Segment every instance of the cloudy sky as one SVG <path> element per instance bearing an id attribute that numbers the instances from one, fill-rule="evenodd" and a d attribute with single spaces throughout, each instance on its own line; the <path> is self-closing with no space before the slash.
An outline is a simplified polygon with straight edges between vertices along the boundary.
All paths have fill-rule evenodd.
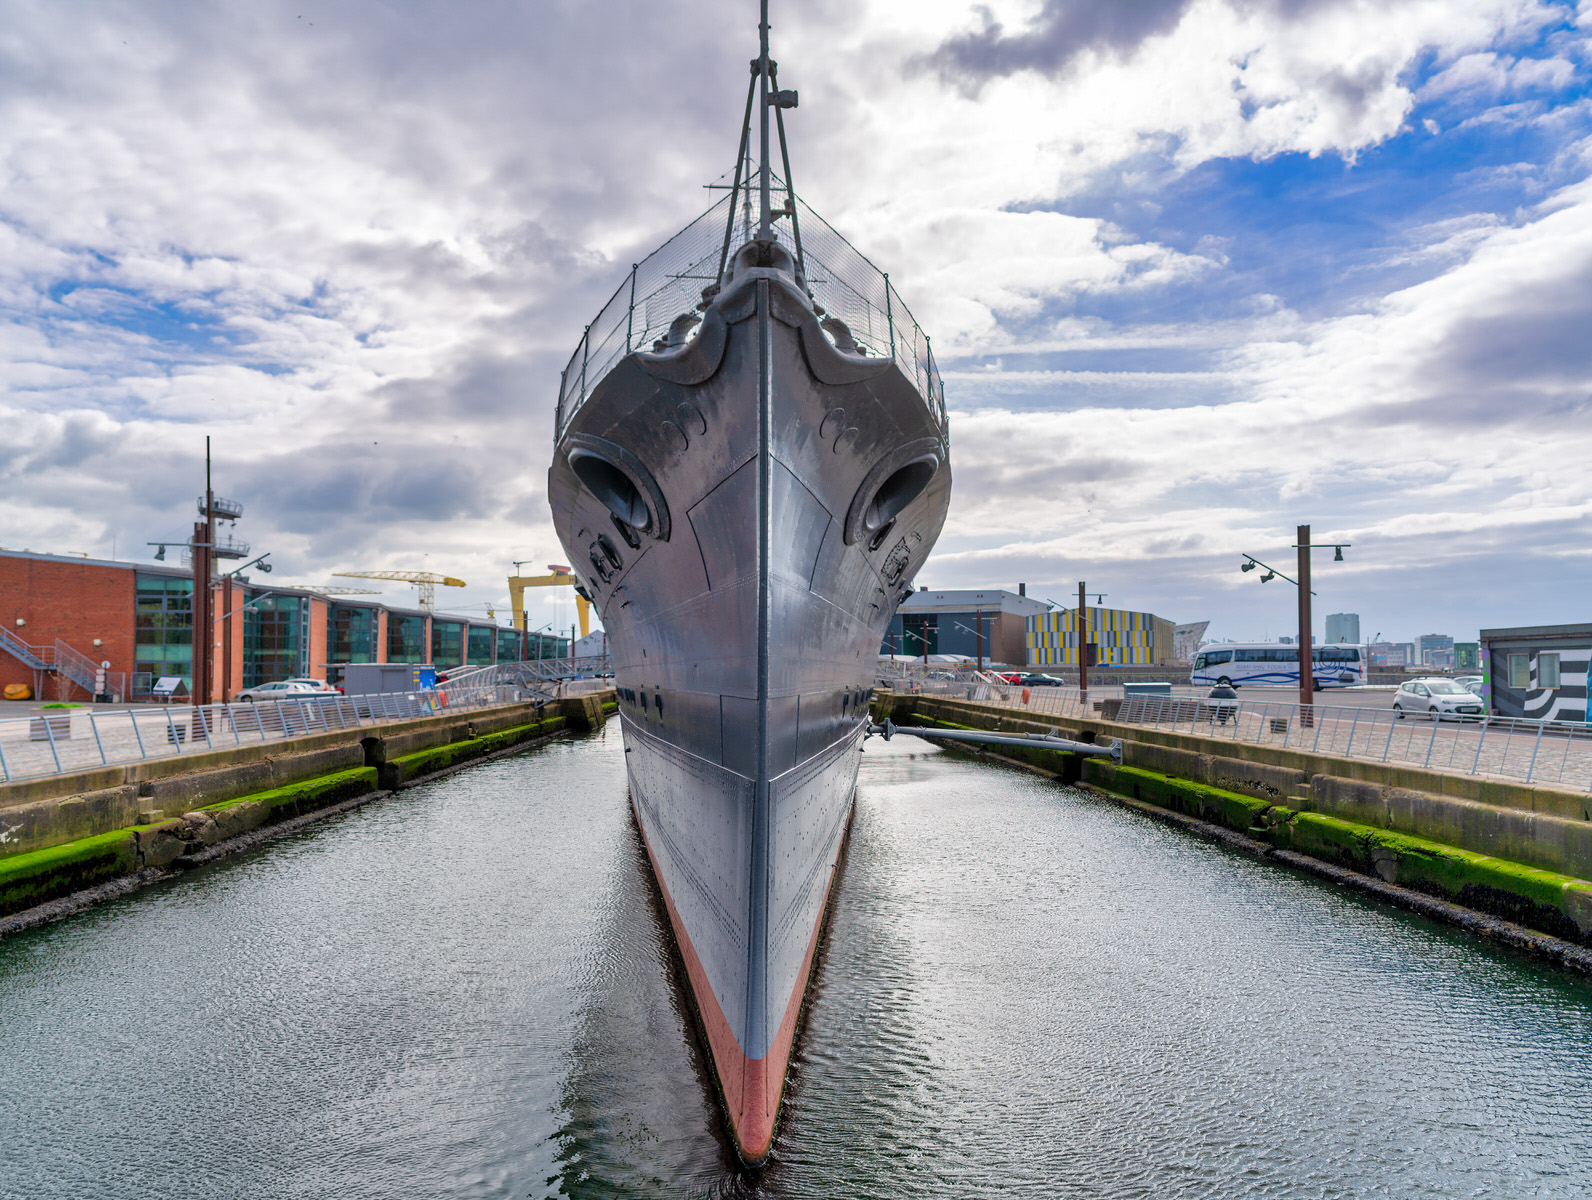
<path id="1" fill-rule="evenodd" d="M 964 0 L 775 0 L 774 43 L 783 85 L 802 94 L 790 124 L 795 182 L 812 205 L 886 270 L 933 337 L 945 375 L 957 482 L 947 531 L 919 581 L 942 587 L 1028 583 L 1030 594 L 1065 600 L 1082 578 L 1117 603 L 1246 638 L 1291 632 L 1293 591 L 1237 571 L 1242 551 L 1290 570 L 1294 525 L 1351 545 L 1342 564 L 1318 555 L 1316 612 L 1359 611 L 1365 637 L 1587 620 L 1592 558 L 1592 0 L 1026 0 L 973 5 Z M 707 206 L 706 184 L 732 165 L 756 19 L 753 1 L 476 3 L 0 3 L 0 545 L 144 559 L 148 540 L 186 534 L 211 434 L 218 491 L 247 505 L 237 534 L 273 554 L 274 581 L 325 583 L 336 570 L 423 568 L 464 577 L 446 606 L 483 617 L 516 559 L 532 570 L 561 559 L 545 505 L 551 417 L 561 365 L 627 267 Z M 544 593 L 532 623 L 572 619 Z"/>

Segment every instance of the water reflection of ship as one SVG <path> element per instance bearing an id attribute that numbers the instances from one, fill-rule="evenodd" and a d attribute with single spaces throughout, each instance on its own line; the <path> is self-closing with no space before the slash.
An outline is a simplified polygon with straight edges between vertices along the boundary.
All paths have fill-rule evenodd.
<path id="1" fill-rule="evenodd" d="M 633 808 L 667 909 L 738 1152 L 751 1163 L 767 1156 L 821 922 L 850 815 L 868 699 L 882 634 L 941 530 L 951 487 L 943 394 L 927 340 L 884 276 L 803 204 L 791 189 L 782 110 L 796 105 L 796 93 L 781 91 L 768 52 L 765 0 L 761 56 L 754 62 L 733 185 L 721 201 L 635 268 L 585 334 L 563 375 L 548 492 L 557 531 L 610 636 Z M 777 127 L 783 175 L 769 169 L 771 115 Z M 754 103 L 762 153 L 753 163 Z"/>

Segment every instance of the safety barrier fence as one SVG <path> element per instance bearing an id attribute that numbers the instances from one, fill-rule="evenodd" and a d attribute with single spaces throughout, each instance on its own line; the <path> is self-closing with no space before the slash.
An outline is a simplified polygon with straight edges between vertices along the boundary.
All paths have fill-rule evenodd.
<path id="1" fill-rule="evenodd" d="M 495 683 L 430 691 L 367 695 L 309 694 L 291 699 L 204 706 L 153 706 L 134 709 L 40 709 L 25 717 L 0 719 L 0 780 L 9 781 L 356 728 L 537 698 L 526 687 Z"/>
<path id="2" fill-rule="evenodd" d="M 1357 760 L 1410 765 L 1445 773 L 1491 777 L 1592 791 L 1592 725 L 1501 717 L 1401 716 L 1388 708 L 1178 697 L 1123 696 L 1121 688 L 1091 689 L 1086 699 L 1075 688 L 1025 687 L 981 681 L 928 680 L 908 684 L 912 692 L 998 705 L 1038 716 L 1087 720 L 1105 719 L 1161 730 Z"/>
<path id="3" fill-rule="evenodd" d="M 704 290 L 718 287 L 727 233 L 731 254 L 752 236 L 754 226 L 750 208 L 738 214 L 732 209 L 733 195 L 725 195 L 703 214 L 636 265 L 585 330 L 563 373 L 555 417 L 555 441 L 560 439 L 569 422 L 607 372 L 634 350 L 651 350 L 681 317 L 691 318 L 703 304 Z M 891 357 L 914 384 L 942 433 L 947 430 L 943 385 L 928 339 L 885 274 L 796 196 L 795 214 L 801 229 L 806 281 L 816 305 L 847 326 L 857 351 L 875 357 Z M 794 231 L 786 228 L 781 235 L 786 245 L 794 248 Z M 774 174 L 773 187 L 782 192 L 785 184 Z M 793 214 L 782 209 L 777 216 L 786 221 Z"/>

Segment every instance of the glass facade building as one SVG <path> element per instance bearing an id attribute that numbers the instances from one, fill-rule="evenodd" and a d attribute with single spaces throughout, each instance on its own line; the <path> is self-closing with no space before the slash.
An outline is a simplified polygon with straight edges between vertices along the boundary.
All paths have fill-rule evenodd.
<path id="1" fill-rule="evenodd" d="M 496 629 L 497 647 L 497 663 L 507 663 L 521 661 L 523 656 L 523 635 L 516 629 L 500 629 Z"/>
<path id="2" fill-rule="evenodd" d="M 491 626 L 472 626 L 468 628 L 467 641 L 467 664 L 471 666 L 491 665 L 494 661 L 495 631 Z"/>
<path id="3" fill-rule="evenodd" d="M 250 594 L 248 606 L 244 609 L 243 687 L 247 688 L 308 673 L 304 659 L 307 648 L 308 597 L 254 591 Z"/>
<path id="4" fill-rule="evenodd" d="M 329 663 L 339 664 L 376 662 L 377 643 L 377 610 L 371 607 L 334 604 L 327 606 L 327 658 Z"/>
<path id="5" fill-rule="evenodd" d="M 191 690 L 193 683 L 193 612 L 192 579 L 137 572 L 135 579 L 135 653 L 133 691 L 137 694 L 147 693 L 155 680 L 163 676 L 180 676 Z"/>
<path id="6" fill-rule="evenodd" d="M 424 616 L 395 613 L 388 613 L 387 661 L 395 663 L 424 663 L 428 661 L 426 639 L 426 620 Z"/>
<path id="7" fill-rule="evenodd" d="M 461 622 L 442 621 L 432 618 L 431 663 L 439 669 L 454 668 L 463 665 L 465 625 Z"/>

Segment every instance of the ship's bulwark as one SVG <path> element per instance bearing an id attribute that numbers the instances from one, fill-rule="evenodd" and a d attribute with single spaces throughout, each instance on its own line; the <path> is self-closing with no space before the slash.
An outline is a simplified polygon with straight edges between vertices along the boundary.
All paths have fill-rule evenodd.
<path id="1" fill-rule="evenodd" d="M 943 437 L 928 406 L 893 361 L 843 353 L 825 336 L 784 252 L 747 245 L 735 259 L 735 276 L 706 312 L 694 339 L 670 352 L 628 355 L 607 374 L 567 424 L 550 472 L 549 494 L 560 538 L 604 618 L 619 692 L 632 803 L 673 925 L 738 1150 L 750 1162 L 768 1154 L 802 999 L 852 805 L 866 705 L 882 634 L 943 524 L 951 484 Z M 916 492 L 888 525 L 868 518 L 870 500 L 893 487 Z"/>

